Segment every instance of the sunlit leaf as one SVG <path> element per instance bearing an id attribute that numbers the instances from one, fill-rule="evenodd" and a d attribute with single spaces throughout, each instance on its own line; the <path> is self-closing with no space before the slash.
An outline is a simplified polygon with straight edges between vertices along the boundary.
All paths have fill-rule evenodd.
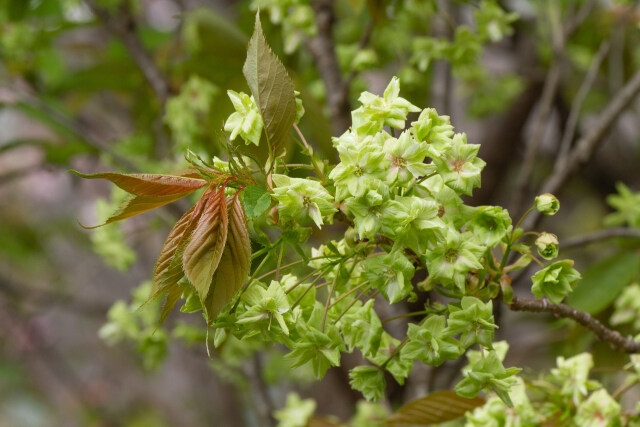
<path id="1" fill-rule="evenodd" d="M 84 228 L 91 229 L 96 228 L 118 221 L 143 213 L 176 201 L 184 197 L 187 193 L 182 193 L 180 194 L 172 194 L 160 196 L 134 195 L 130 196 L 118 210 L 102 224 L 88 227 L 83 225 Z"/>
<path id="2" fill-rule="evenodd" d="M 131 194 L 149 196 L 160 196 L 181 194 L 183 196 L 208 184 L 204 179 L 175 175 L 153 174 L 130 174 L 108 173 L 84 174 L 71 169 L 71 172 L 83 178 L 90 179 L 105 179 L 110 181 Z"/>
<path id="3" fill-rule="evenodd" d="M 470 411 L 477 407 L 484 405 L 485 399 L 478 397 L 471 399 L 460 397 L 453 391 L 439 391 L 419 399 L 413 401 L 402 407 L 391 416 L 387 421 L 393 426 L 406 424 L 421 425 L 429 425 L 442 423 L 453 420 L 463 416 L 466 411 Z"/>
<path id="4" fill-rule="evenodd" d="M 183 263 L 185 274 L 195 289 L 201 301 L 205 301 L 209 293 L 213 275 L 218 267 L 227 239 L 228 217 L 224 188 L 222 187 L 216 191 L 206 195 L 202 213 L 199 218 L 192 235 L 184 250 L 183 257 Z"/>
<path id="5" fill-rule="evenodd" d="M 249 273 L 251 262 L 251 250 L 249 232 L 243 207 L 237 195 L 229 199 L 229 227 L 227 237 L 227 242 L 217 269 L 214 275 L 209 296 L 206 303 L 208 320 L 212 322 L 221 310 L 233 297 L 243 285 Z"/>
<path id="6" fill-rule="evenodd" d="M 275 157 L 280 153 L 295 119 L 296 109 L 294 86 L 284 66 L 271 49 L 265 39 L 258 14 L 256 14 L 255 29 L 252 37 L 249 42 L 246 61 L 243 67 L 243 72 L 263 119 L 264 127 L 271 157 Z"/>

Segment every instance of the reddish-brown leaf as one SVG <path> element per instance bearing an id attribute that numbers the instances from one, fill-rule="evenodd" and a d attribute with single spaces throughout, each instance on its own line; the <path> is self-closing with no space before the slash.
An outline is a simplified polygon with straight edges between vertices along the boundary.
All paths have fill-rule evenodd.
<path id="1" fill-rule="evenodd" d="M 182 290 L 180 286 L 176 285 L 170 289 L 166 297 L 161 310 L 158 322 L 158 325 L 161 325 L 171 312 L 182 294 Z"/>
<path id="2" fill-rule="evenodd" d="M 391 426 L 412 425 L 418 425 L 425 426 L 447 422 L 461 417 L 468 411 L 485 404 L 485 399 L 478 397 L 471 399 L 460 397 L 453 391 L 439 391 L 411 402 L 397 410 L 387 421 Z"/>
<path id="3" fill-rule="evenodd" d="M 211 284 L 211 290 L 206 302 L 207 316 L 209 323 L 213 322 L 221 310 L 235 295 L 242 286 L 249 273 L 251 262 L 251 250 L 249 232 L 244 210 L 237 194 L 228 199 L 229 211 L 229 227 L 226 245 Z"/>
<path id="4" fill-rule="evenodd" d="M 142 196 L 163 196 L 180 194 L 184 196 L 193 191 L 206 185 L 208 182 L 200 178 L 196 178 L 192 171 L 185 171 L 183 175 L 145 174 L 129 174 L 109 173 L 83 174 L 72 169 L 71 172 L 83 178 L 90 179 L 105 179 L 110 181 L 129 193 Z"/>
<path id="5" fill-rule="evenodd" d="M 190 239 L 185 247 L 183 255 L 183 265 L 186 276 L 194 287 L 203 305 L 209 293 L 213 276 L 219 264 L 227 239 L 228 217 L 224 187 L 209 195 L 203 207 Z"/>
<path id="6" fill-rule="evenodd" d="M 184 274 L 181 262 L 175 262 L 175 259 L 180 256 L 198 218 L 197 214 L 194 215 L 195 207 L 193 207 L 181 217 L 170 232 L 165 241 L 156 262 L 154 269 L 153 284 L 149 299 L 152 300 L 165 293 L 175 286 L 180 279 Z"/>
<path id="7" fill-rule="evenodd" d="M 95 226 L 87 227 L 83 225 L 84 228 L 91 229 L 96 228 L 134 216 L 157 208 L 181 199 L 189 193 L 180 193 L 178 194 L 174 194 L 158 196 L 136 195 L 131 195 L 117 211 L 102 224 Z"/>

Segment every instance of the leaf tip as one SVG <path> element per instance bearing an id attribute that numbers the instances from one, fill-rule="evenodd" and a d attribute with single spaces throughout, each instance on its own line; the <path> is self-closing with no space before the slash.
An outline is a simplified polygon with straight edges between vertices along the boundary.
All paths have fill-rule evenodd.
<path id="1" fill-rule="evenodd" d="M 86 226 L 79 221 L 81 220 L 76 219 L 77 222 L 82 228 L 87 230 L 94 229 L 101 227 L 105 225 L 106 225 L 106 223 L 97 225 L 95 226 Z"/>

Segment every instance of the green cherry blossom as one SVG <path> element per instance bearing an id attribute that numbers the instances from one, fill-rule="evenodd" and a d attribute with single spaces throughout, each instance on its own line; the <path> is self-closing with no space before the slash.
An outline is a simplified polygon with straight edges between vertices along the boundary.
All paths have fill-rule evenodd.
<path id="1" fill-rule="evenodd" d="M 456 360 L 463 352 L 459 342 L 445 333 L 446 325 L 445 316 L 433 315 L 420 325 L 413 324 L 409 324 L 407 335 L 410 339 L 409 343 L 402 349 L 403 356 L 413 359 L 420 360 L 429 365 L 434 366 L 438 366 L 446 360 Z"/>
<path id="2" fill-rule="evenodd" d="M 449 304 L 449 318 L 446 333 L 450 335 L 454 335 L 461 334 L 460 339 L 460 343 L 465 349 L 476 342 L 487 348 L 492 349 L 492 342 L 494 335 L 494 330 L 498 327 L 494 322 L 493 309 L 492 301 L 485 303 L 474 297 L 466 296 L 461 299 L 460 306 Z"/>
<path id="3" fill-rule="evenodd" d="M 396 245 L 409 248 L 419 254 L 424 253 L 442 239 L 446 229 L 444 222 L 438 216 L 440 205 L 433 200 L 424 198 L 410 197 L 396 197 L 394 206 L 405 214 L 399 218 L 402 222 L 396 221 L 392 221 L 390 217 L 383 220 L 383 231 L 386 235 L 395 237 Z"/>
<path id="4" fill-rule="evenodd" d="M 411 122 L 411 132 L 417 141 L 425 142 L 438 151 L 442 151 L 452 143 L 452 137 L 454 134 L 453 126 L 451 125 L 449 116 L 439 116 L 437 112 L 434 108 L 427 108 L 422 111 L 417 121 Z"/>
<path id="5" fill-rule="evenodd" d="M 425 176 L 435 172 L 435 166 L 430 164 L 425 164 L 424 161 L 429 151 L 427 143 L 415 141 L 409 131 L 404 131 L 398 139 L 392 138 L 387 139 L 384 145 L 384 151 L 390 163 L 387 175 L 387 182 L 392 183 L 396 181 L 400 184 L 406 183 L 413 178 L 417 178 L 421 176 Z"/>
<path id="6" fill-rule="evenodd" d="M 383 98 L 365 91 L 361 95 L 359 99 L 363 106 L 352 112 L 353 129 L 359 134 L 374 134 L 382 130 L 383 126 L 387 126 L 398 129 L 403 129 L 409 112 L 417 112 L 421 110 L 403 98 L 399 97 L 399 80 L 394 76 L 384 92 Z"/>
<path id="7" fill-rule="evenodd" d="M 466 276 L 472 270 L 477 270 L 482 268 L 481 259 L 485 249 L 477 243 L 473 234 L 469 232 L 462 233 L 449 229 L 446 236 L 446 241 L 441 243 L 425 254 L 425 259 L 431 280 L 442 284 L 447 287 L 456 286 L 463 294 L 465 291 Z"/>
<path id="8" fill-rule="evenodd" d="M 467 227 L 475 235 L 479 242 L 490 247 L 494 247 L 512 230 L 511 219 L 507 210 L 494 206 L 479 206 L 476 210 Z"/>
<path id="9" fill-rule="evenodd" d="M 558 199 L 554 195 L 549 193 L 544 194 L 540 195 L 535 198 L 535 208 L 540 212 L 545 215 L 555 215 L 560 208 L 560 204 Z"/>
<path id="10" fill-rule="evenodd" d="M 331 217 L 337 210 L 333 203 L 333 198 L 323 186 L 318 182 L 307 179 L 295 178 L 291 178 L 285 175 L 272 174 L 273 183 L 277 186 L 273 189 L 273 195 L 278 201 L 278 211 L 281 219 L 287 220 L 292 219 L 303 225 L 310 219 L 319 227 L 324 223 L 323 218 Z"/>
<path id="11" fill-rule="evenodd" d="M 395 303 L 407 297 L 413 288 L 411 282 L 414 272 L 414 267 L 410 261 L 399 251 L 395 251 L 385 255 L 368 258 L 365 262 L 365 266 L 368 278 L 371 284 L 374 288 L 379 289 L 389 302 Z"/>
<path id="12" fill-rule="evenodd" d="M 558 256 L 559 250 L 559 244 L 557 236 L 551 233 L 543 232 L 537 238 L 535 242 L 536 247 L 539 254 L 545 259 L 549 260 L 554 258 Z"/>
<path id="13" fill-rule="evenodd" d="M 476 144 L 468 144 L 466 134 L 456 134 L 453 138 L 452 144 L 440 153 L 432 153 L 433 162 L 437 167 L 437 172 L 441 175 L 446 185 L 461 194 L 471 195 L 473 189 L 480 186 L 481 178 L 480 174 L 486 163 L 477 156 L 480 146 Z"/>
<path id="14" fill-rule="evenodd" d="M 341 161 L 330 173 L 329 178 L 335 181 L 336 189 L 336 201 L 341 201 L 350 195 L 354 197 L 359 197 L 365 194 L 367 190 L 372 189 L 377 190 L 382 184 L 381 179 L 384 175 L 385 167 L 388 162 L 385 158 L 384 153 L 373 146 L 352 147 L 346 146 L 342 146 L 338 148 Z"/>
<path id="15" fill-rule="evenodd" d="M 251 142 L 258 147 L 263 127 L 263 121 L 253 97 L 241 92 L 239 93 L 229 89 L 227 93 L 236 111 L 230 115 L 224 125 L 224 130 L 231 133 L 230 138 L 233 141 L 239 134 L 247 145 Z"/>
<path id="16" fill-rule="evenodd" d="M 532 292 L 536 298 L 541 298 L 543 295 L 548 297 L 553 303 L 560 303 L 572 290 L 581 277 L 580 273 L 573 268 L 573 260 L 563 260 L 552 263 L 532 276 Z"/>

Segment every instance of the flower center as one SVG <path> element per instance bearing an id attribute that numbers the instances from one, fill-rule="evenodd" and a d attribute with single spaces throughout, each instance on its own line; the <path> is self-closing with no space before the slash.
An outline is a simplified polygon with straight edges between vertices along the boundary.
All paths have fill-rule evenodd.
<path id="1" fill-rule="evenodd" d="M 399 156 L 395 157 L 395 156 L 391 159 L 393 165 L 399 168 L 405 168 L 407 164 L 407 161 L 403 158 Z"/>
<path id="2" fill-rule="evenodd" d="M 448 263 L 454 263 L 457 259 L 459 255 L 458 251 L 457 249 L 449 248 L 445 253 L 445 257 Z"/>
<path id="3" fill-rule="evenodd" d="M 454 159 L 450 164 L 454 171 L 457 172 L 461 172 L 465 163 L 466 162 L 462 159 Z"/>

